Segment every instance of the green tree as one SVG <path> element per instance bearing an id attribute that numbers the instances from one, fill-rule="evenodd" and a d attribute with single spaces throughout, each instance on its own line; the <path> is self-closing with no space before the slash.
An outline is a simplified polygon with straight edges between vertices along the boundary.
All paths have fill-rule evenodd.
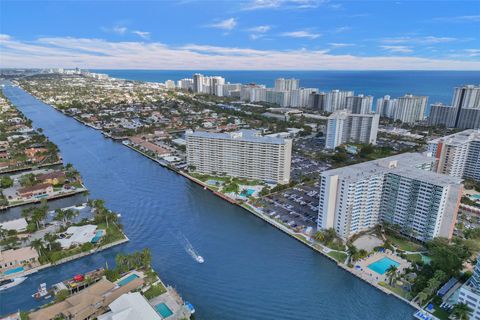
<path id="1" fill-rule="evenodd" d="M 68 290 L 67 289 L 63 289 L 59 291 L 58 291 L 55 296 L 55 303 L 61 302 L 68 298 L 70 294 Z"/>
<path id="2" fill-rule="evenodd" d="M 12 186 L 13 186 L 13 181 L 9 176 L 5 176 L 1 178 L 0 183 L 1 188 L 8 188 Z"/>
<path id="3" fill-rule="evenodd" d="M 393 265 L 392 265 L 386 270 L 386 274 L 389 280 L 389 284 L 392 285 L 393 281 L 395 278 L 397 274 L 397 267 Z"/>
<path id="4" fill-rule="evenodd" d="M 459 303 L 455 304 L 452 311 L 452 315 L 454 319 L 461 320 L 469 320 L 469 313 L 473 311 L 472 310 L 467 304 L 463 303 Z"/>
<path id="5" fill-rule="evenodd" d="M 30 247 L 38 252 L 39 256 L 42 256 L 44 248 L 44 243 L 42 239 L 35 239 L 30 242 Z"/>

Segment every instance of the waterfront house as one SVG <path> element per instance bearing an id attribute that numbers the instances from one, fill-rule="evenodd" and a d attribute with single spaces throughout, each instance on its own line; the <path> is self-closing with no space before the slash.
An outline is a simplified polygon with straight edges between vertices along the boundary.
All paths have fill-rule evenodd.
<path id="1" fill-rule="evenodd" d="M 21 267 L 27 264 L 33 264 L 37 263 L 39 255 L 35 249 L 28 247 L 16 249 L 11 249 L 3 251 L 0 251 L 0 272 L 2 273 L 9 270 Z"/>
<path id="2" fill-rule="evenodd" d="M 148 320 L 159 320 L 163 319 L 159 315 L 143 296 L 137 292 L 133 293 L 129 292 L 129 293 L 124 294 L 114 301 L 109 305 L 110 312 L 104 314 L 99 316 L 97 320 L 110 320 L 125 319 Z"/>
<path id="3" fill-rule="evenodd" d="M 48 183 L 42 183 L 33 186 L 21 188 L 17 190 L 17 194 L 18 198 L 25 200 L 27 200 L 31 198 L 42 198 L 47 196 L 52 193 L 53 193 L 53 188 L 52 184 Z"/>
<path id="4" fill-rule="evenodd" d="M 144 284 L 144 280 L 140 278 L 136 278 L 129 282 L 122 285 L 115 284 L 104 278 L 103 279 L 76 294 L 69 297 L 63 301 L 46 307 L 34 312 L 28 315 L 30 320 L 46 320 L 62 318 L 74 320 L 83 320 L 96 318 L 100 315 L 107 311 L 108 305 L 124 294 L 131 291 L 141 288 Z"/>
<path id="5" fill-rule="evenodd" d="M 66 178 L 66 176 L 64 172 L 60 171 L 53 171 L 55 172 L 44 173 L 46 174 L 41 174 L 36 177 L 37 180 L 42 182 L 43 183 L 48 183 L 54 185 L 60 184 L 65 182 Z"/>
<path id="6" fill-rule="evenodd" d="M 96 237 L 97 233 L 97 227 L 94 225 L 84 225 L 82 226 L 72 226 L 68 228 L 65 232 L 60 235 L 64 236 L 57 240 L 61 245 L 63 249 L 67 249 L 72 246 L 79 245 L 90 242 Z"/>
<path id="7" fill-rule="evenodd" d="M 17 232 L 25 232 L 27 229 L 28 224 L 25 218 L 18 218 L 20 219 L 16 219 L 7 221 L 0 223 L 0 227 L 5 230 L 10 231 L 10 230 L 14 230 Z"/>

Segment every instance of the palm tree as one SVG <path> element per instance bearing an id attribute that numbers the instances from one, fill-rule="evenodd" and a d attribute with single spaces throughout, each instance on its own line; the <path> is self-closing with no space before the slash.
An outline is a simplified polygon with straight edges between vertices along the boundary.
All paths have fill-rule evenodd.
<path id="1" fill-rule="evenodd" d="M 348 250 L 347 250 L 349 257 L 350 262 L 355 261 L 356 259 L 356 255 L 358 254 L 358 250 L 353 244 L 349 244 L 351 245 L 348 245 Z"/>
<path id="2" fill-rule="evenodd" d="M 386 270 L 386 274 L 389 280 L 389 284 L 392 285 L 393 280 L 397 273 L 397 267 L 393 265 L 392 265 Z"/>
<path id="3" fill-rule="evenodd" d="M 65 212 L 61 209 L 57 209 L 55 210 L 56 216 L 55 214 L 54 220 L 61 221 L 65 223 L 66 223 L 66 217 Z"/>
<path id="4" fill-rule="evenodd" d="M 35 239 L 30 242 L 30 247 L 38 252 L 38 253 L 40 257 L 44 248 L 44 244 L 42 239 Z"/>
<path id="5" fill-rule="evenodd" d="M 426 300 L 427 300 L 429 296 L 426 292 L 422 291 L 418 294 L 418 298 L 420 305 L 423 305 Z"/>
<path id="6" fill-rule="evenodd" d="M 458 303 L 454 305 L 452 313 L 454 319 L 461 320 L 469 320 L 469 313 L 473 311 L 472 310 L 466 303 Z"/>
<path id="7" fill-rule="evenodd" d="M 67 221 L 71 220 L 72 219 L 78 215 L 79 213 L 78 211 L 70 209 L 69 209 L 65 211 L 65 216 Z"/>

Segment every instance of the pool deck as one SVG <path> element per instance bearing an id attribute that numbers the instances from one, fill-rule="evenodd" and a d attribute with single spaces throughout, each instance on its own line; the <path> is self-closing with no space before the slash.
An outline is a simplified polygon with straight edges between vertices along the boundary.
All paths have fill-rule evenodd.
<path id="1" fill-rule="evenodd" d="M 168 291 L 160 295 L 149 300 L 150 305 L 155 308 L 156 305 L 163 303 L 174 313 L 166 319 L 173 320 L 190 319 L 190 313 L 187 307 L 185 307 L 183 301 L 174 288 L 163 285 Z"/>
<path id="2" fill-rule="evenodd" d="M 387 252 L 377 252 L 370 255 L 362 260 L 356 261 L 355 266 L 358 266 L 362 269 L 355 269 L 364 274 L 364 276 L 370 279 L 370 281 L 378 283 L 379 282 L 388 282 L 388 278 L 385 272 L 383 275 L 382 275 L 372 270 L 368 266 L 384 258 L 388 258 L 398 263 L 399 263 L 397 269 L 400 274 L 407 268 L 411 267 L 411 263 L 397 256 L 392 254 L 388 249 Z"/>

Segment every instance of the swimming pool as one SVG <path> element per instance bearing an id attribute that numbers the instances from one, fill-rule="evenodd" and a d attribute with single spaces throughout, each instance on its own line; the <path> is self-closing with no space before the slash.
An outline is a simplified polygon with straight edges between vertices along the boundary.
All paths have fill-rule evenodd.
<path id="1" fill-rule="evenodd" d="M 160 303 L 155 306 L 156 311 L 164 318 L 166 318 L 172 315 L 173 313 L 168 307 L 165 303 Z"/>
<path id="2" fill-rule="evenodd" d="M 397 262 L 387 257 L 385 257 L 381 259 L 369 265 L 368 264 L 368 268 L 377 273 L 381 275 L 385 274 L 385 273 L 391 265 L 392 266 L 398 267 L 400 264 Z"/>
<path id="3" fill-rule="evenodd" d="M 137 277 L 138 279 L 138 275 L 134 274 L 132 274 L 127 277 L 123 279 L 117 283 L 119 286 L 123 286 L 136 279 Z"/>
<path id="4" fill-rule="evenodd" d="M 476 200 L 480 200 L 480 194 L 474 194 L 476 195 L 471 195 L 470 197 Z"/>
<path id="5" fill-rule="evenodd" d="M 96 243 L 97 243 L 100 238 L 101 238 L 103 234 L 103 230 L 98 230 L 100 231 L 97 231 L 94 237 L 93 239 L 92 237 L 91 243 L 95 244 Z"/>
<path id="6" fill-rule="evenodd" d="M 9 275 L 20 272 L 24 271 L 24 267 L 16 267 L 18 268 L 11 269 L 4 272 L 4 275 Z"/>
<path id="7" fill-rule="evenodd" d="M 242 189 L 241 195 L 244 196 L 250 197 L 251 196 L 255 193 L 255 190 L 253 189 L 244 189 L 243 191 Z"/>

